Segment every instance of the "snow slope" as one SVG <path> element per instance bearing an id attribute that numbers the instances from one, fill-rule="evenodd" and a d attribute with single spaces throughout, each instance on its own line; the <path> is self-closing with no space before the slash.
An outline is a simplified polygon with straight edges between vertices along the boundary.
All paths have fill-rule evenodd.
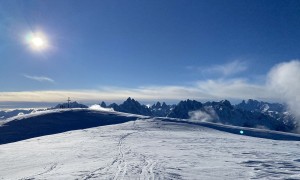
<path id="1" fill-rule="evenodd" d="M 56 134 L 38 137 L 12 143 L 0 145 L 0 179 L 129 179 L 300 179 L 300 142 L 265 139 L 235 134 L 217 130 L 197 124 L 183 122 L 179 120 L 173 122 L 165 119 L 148 119 L 129 120 L 124 123 L 70 131 Z M 105 112 L 99 112 L 102 116 L 93 114 L 98 118 L 117 117 L 122 118 L 134 115 Z M 79 112 L 85 115 L 90 111 Z M 273 133 L 265 130 L 264 134 Z"/>
<path id="2" fill-rule="evenodd" d="M 30 114 L 20 115 L 10 118 L 0 122 L 0 144 L 10 143 L 31 138 L 40 136 L 53 134 L 68 131 L 88 128 L 112 124 L 116 124 L 138 119 L 139 118 L 145 118 L 144 116 L 122 113 L 110 111 L 103 111 L 92 109 L 88 109 L 74 108 L 72 109 L 58 109 L 42 111 Z"/>

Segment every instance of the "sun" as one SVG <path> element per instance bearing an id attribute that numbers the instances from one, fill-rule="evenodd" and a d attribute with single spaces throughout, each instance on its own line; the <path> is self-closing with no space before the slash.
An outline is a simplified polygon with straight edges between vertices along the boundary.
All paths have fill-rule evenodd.
<path id="1" fill-rule="evenodd" d="M 44 50 L 48 48 L 48 41 L 45 35 L 46 34 L 44 34 L 40 32 L 36 33 L 30 33 L 26 35 L 26 42 L 30 47 L 31 49 L 36 51 L 40 51 Z"/>
<path id="2" fill-rule="evenodd" d="M 38 47 L 36 48 L 40 48 L 44 46 L 45 45 L 45 41 L 40 37 L 35 37 L 31 40 L 33 41 L 31 42 L 33 46 Z"/>

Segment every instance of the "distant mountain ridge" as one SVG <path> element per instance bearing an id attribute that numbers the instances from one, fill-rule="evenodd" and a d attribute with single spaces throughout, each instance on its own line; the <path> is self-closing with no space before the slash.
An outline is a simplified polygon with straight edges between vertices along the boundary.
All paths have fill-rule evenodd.
<path id="1" fill-rule="evenodd" d="M 162 103 L 158 102 L 149 107 L 145 105 L 140 104 L 139 102 L 134 99 L 130 97 L 128 99 L 121 104 L 119 105 L 115 103 L 113 103 L 107 106 L 105 102 L 101 102 L 99 105 L 104 108 L 112 108 L 116 111 L 128 113 L 143 115 L 148 116 L 162 117 L 166 117 L 173 109 L 176 105 L 168 105 L 164 102 Z"/>
<path id="2" fill-rule="evenodd" d="M 236 105 L 237 108 L 250 111 L 265 112 L 269 111 L 273 111 L 277 112 L 282 113 L 287 111 L 287 107 L 285 105 L 277 103 L 271 103 L 259 101 L 251 99 L 250 99 L 246 101 L 244 100 L 240 103 Z"/>
<path id="3" fill-rule="evenodd" d="M 164 101 L 162 104 L 159 102 L 156 103 L 149 107 L 151 111 L 153 116 L 160 117 L 165 117 L 169 114 L 170 114 L 172 110 L 177 106 L 175 105 L 167 105 Z"/>
<path id="4" fill-rule="evenodd" d="M 102 101 L 99 105 L 104 108 L 111 108 L 116 111 L 134 114 L 156 117 L 167 117 L 183 119 L 192 119 L 196 121 L 206 121 L 224 124 L 240 126 L 274 130 L 288 132 L 295 132 L 299 125 L 293 115 L 288 110 L 286 105 L 275 103 L 269 103 L 250 99 L 235 105 L 233 105 L 227 100 L 216 102 L 215 101 L 202 103 L 195 100 L 189 100 L 181 101 L 176 105 L 168 105 L 164 102 L 157 102 L 152 105 L 145 106 L 134 99 L 129 97 L 127 100 L 120 104 L 113 103 L 109 105 Z M 29 110 L 9 110 L 11 111 L 0 110 L 0 121 L 10 117 L 22 114 L 28 114 L 35 111 L 31 109 Z M 85 105 L 75 101 L 69 103 L 69 108 L 89 108 Z M 49 109 L 61 109 L 68 108 L 68 103 L 63 103 Z"/>
<path id="5" fill-rule="evenodd" d="M 101 107 L 106 107 L 112 108 L 116 111 L 143 115 L 157 117 L 167 117 L 185 119 L 193 119 L 201 121 L 207 121 L 239 126 L 267 129 L 288 132 L 292 132 L 296 130 L 298 126 L 293 116 L 287 111 L 287 107 L 285 105 L 277 103 L 269 103 L 250 99 L 242 102 L 236 105 L 232 105 L 227 99 L 219 102 L 210 102 L 202 103 L 195 100 L 189 100 L 181 101 L 176 105 L 168 105 L 164 102 L 162 103 L 158 102 L 148 107 L 129 97 L 126 101 L 119 105 L 115 103 L 108 105 L 107 107 L 105 102 L 100 103 Z"/>

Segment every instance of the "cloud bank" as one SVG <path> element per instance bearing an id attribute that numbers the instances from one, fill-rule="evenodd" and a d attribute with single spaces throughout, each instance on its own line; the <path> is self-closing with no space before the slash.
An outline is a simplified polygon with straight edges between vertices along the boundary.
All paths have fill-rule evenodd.
<path id="1" fill-rule="evenodd" d="M 230 99 L 228 100 L 236 99 L 236 100 L 248 98 L 261 99 L 261 98 L 268 99 L 272 99 L 277 98 L 272 93 L 268 93 L 263 87 L 248 84 L 244 81 L 240 80 L 236 80 L 223 82 L 211 80 L 206 81 L 202 81 L 193 86 L 151 86 L 127 89 L 126 88 L 110 87 L 94 90 L 62 90 L 40 91 L 3 92 L 0 92 L 0 102 L 56 102 L 65 101 L 68 96 L 75 100 L 83 102 L 106 100 L 107 101 L 118 101 L 126 99 L 128 97 L 133 97 L 138 100 L 145 101 L 161 100 L 166 101 L 177 101 L 185 99 L 206 100 L 215 100 Z"/>

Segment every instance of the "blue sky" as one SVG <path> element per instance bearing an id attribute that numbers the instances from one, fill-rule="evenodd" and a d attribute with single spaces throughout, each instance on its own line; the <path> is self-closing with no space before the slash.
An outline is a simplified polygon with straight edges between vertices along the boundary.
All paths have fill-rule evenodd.
<path id="1" fill-rule="evenodd" d="M 223 0 L 215 1 L 187 0 L 147 1 L 143 0 L 117 1 L 108 0 L 72 1 L 45 0 L 41 1 L 25 1 L 1 0 L 0 5 L 0 51 L 1 55 L 0 76 L 0 102 L 3 106 L 9 102 L 39 102 L 43 103 L 64 101 L 69 95 L 75 100 L 88 103 L 102 100 L 113 101 L 124 100 L 128 95 L 145 102 L 164 100 L 171 102 L 176 102 L 181 99 L 216 100 L 227 99 L 238 100 L 250 98 L 275 101 L 279 99 L 274 94 L 264 90 L 268 84 L 268 73 L 278 64 L 298 59 L 300 55 L 300 1 L 287 1 Z M 25 41 L 27 34 L 42 34 L 47 42 L 47 47 L 41 50 L 32 49 Z"/>

